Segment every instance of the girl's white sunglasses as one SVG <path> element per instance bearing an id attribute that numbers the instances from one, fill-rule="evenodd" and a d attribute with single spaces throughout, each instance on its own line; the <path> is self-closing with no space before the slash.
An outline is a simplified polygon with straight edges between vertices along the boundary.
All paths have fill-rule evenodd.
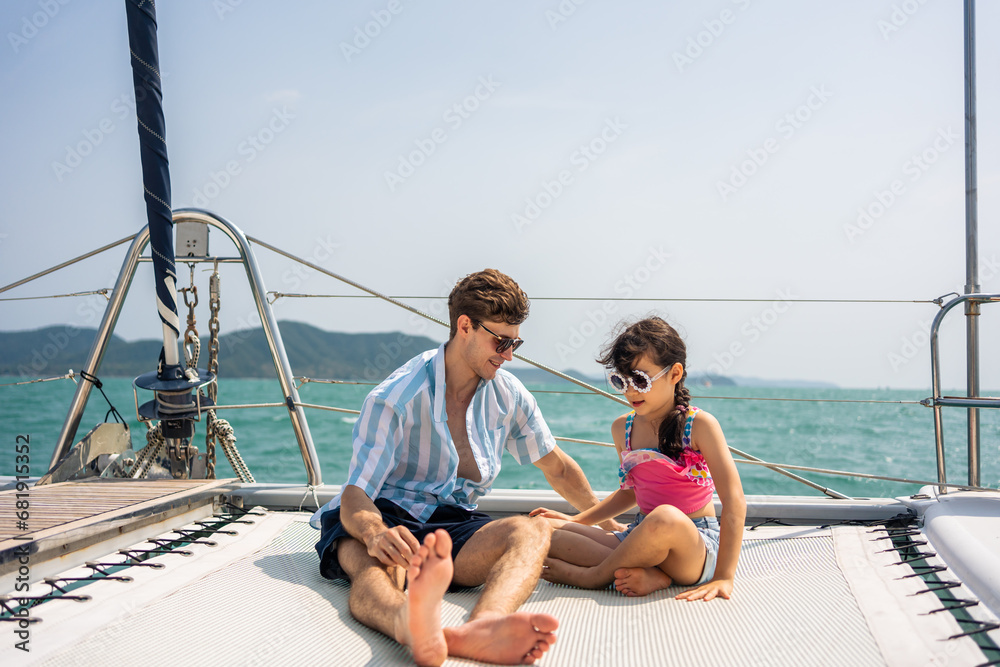
<path id="1" fill-rule="evenodd" d="M 667 373 L 669 367 L 663 369 L 653 377 L 640 370 L 633 370 L 630 376 L 626 376 L 614 370 L 609 371 L 608 376 L 609 383 L 614 389 L 620 393 L 625 393 L 626 389 L 629 384 L 638 392 L 645 393 L 650 390 L 654 381 L 660 378 Z"/>

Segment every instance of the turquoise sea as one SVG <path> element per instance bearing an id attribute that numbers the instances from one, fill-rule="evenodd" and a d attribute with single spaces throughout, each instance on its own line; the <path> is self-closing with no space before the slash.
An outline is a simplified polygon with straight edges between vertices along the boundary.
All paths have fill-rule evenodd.
<path id="1" fill-rule="evenodd" d="M 913 390 L 799 389 L 728 387 L 694 388 L 695 404 L 718 417 L 730 445 L 766 461 L 922 480 L 936 480 L 932 410 L 914 403 L 929 394 Z M 29 436 L 32 475 L 44 474 L 75 388 L 71 380 L 0 387 L 0 474 L 14 474 L 16 436 Z M 258 481 L 305 482 L 304 467 L 284 408 L 278 408 L 220 411 L 235 427 L 238 448 Z M 530 385 L 554 435 L 610 443 L 610 422 L 625 409 L 606 398 L 561 385 Z M 342 483 L 350 460 L 353 415 L 317 410 L 306 411 L 326 483 Z M 617 488 L 617 464 L 613 449 L 561 441 L 560 445 L 579 462 L 596 490 Z M 855 479 L 814 473 L 799 474 L 852 497 L 889 497 L 912 493 L 919 487 L 911 484 Z M 276 380 L 222 379 L 219 388 L 219 404 L 277 403 L 283 400 Z M 819 495 L 817 491 L 767 469 L 742 463 L 739 468 L 746 494 Z M 966 411 L 950 409 L 945 412 L 948 477 L 952 483 L 967 482 Z M 981 412 L 981 478 L 984 485 L 1000 487 L 1000 414 L 985 410 Z M 299 390 L 302 402 L 358 409 L 370 386 L 309 383 Z M 143 446 L 145 427 L 137 422 L 130 379 L 111 378 L 104 380 L 104 392 L 130 424 L 134 448 Z M 507 456 L 497 487 L 546 488 L 546 481 L 534 466 L 520 466 Z M 109 405 L 95 388 L 76 439 L 105 418 Z M 231 470 L 219 450 L 218 476 L 231 476 Z M 893 401 L 888 403 L 848 402 L 815 402 L 813 398 L 828 401 Z M 204 449 L 203 431 L 199 429 L 194 440 Z M 1 386 L 19 378 L 0 378 Z M 151 397 L 139 395 L 140 404 Z"/>

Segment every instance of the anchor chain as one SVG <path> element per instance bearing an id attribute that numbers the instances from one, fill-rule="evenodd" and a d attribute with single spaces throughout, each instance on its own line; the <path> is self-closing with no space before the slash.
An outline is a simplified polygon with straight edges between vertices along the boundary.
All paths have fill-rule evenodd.
<path id="1" fill-rule="evenodd" d="M 218 270 L 218 262 L 216 261 L 213 273 L 210 279 L 210 285 L 209 354 L 207 370 L 215 375 L 217 381 L 210 384 L 207 389 L 208 396 L 214 404 L 217 399 L 217 391 L 219 340 L 219 312 L 221 305 L 220 286 L 220 278 Z M 206 479 L 215 479 L 217 422 L 215 410 L 209 410 L 207 415 L 206 434 Z M 232 429 L 226 421 L 226 426 Z"/>
<path id="2" fill-rule="evenodd" d="M 190 287 L 181 288 L 185 304 L 188 308 L 187 327 L 184 336 L 183 348 L 185 355 L 187 368 L 197 368 L 200 352 L 200 341 L 196 327 L 195 309 L 199 302 L 196 285 L 194 283 L 194 265 L 191 263 L 191 283 Z M 193 295 L 193 302 L 188 296 Z"/>

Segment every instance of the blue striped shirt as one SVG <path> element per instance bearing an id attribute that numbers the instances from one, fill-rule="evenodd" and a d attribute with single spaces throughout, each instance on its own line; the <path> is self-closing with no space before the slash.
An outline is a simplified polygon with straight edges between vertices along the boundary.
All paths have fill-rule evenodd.
<path id="1" fill-rule="evenodd" d="M 346 484 L 360 487 L 371 499 L 385 498 L 406 509 L 417 521 L 426 522 L 439 505 L 458 505 L 470 510 L 475 509 L 477 499 L 489 492 L 500 469 L 503 450 L 508 451 L 519 464 L 536 461 L 553 450 L 556 444 L 533 397 L 516 377 L 500 368 L 493 380 L 480 381 L 466 414 L 467 435 L 482 478 L 479 482 L 457 477 L 458 455 L 448 427 L 445 400 L 444 345 L 412 359 L 395 371 L 366 397 L 353 432 L 353 455 Z M 319 529 L 321 513 L 340 506 L 341 494 L 313 514 L 311 525 Z"/>

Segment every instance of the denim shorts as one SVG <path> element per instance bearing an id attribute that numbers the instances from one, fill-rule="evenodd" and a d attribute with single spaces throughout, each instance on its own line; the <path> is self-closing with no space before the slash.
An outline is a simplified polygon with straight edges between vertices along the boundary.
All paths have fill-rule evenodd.
<path id="1" fill-rule="evenodd" d="M 701 577 L 694 585 L 700 585 L 711 580 L 714 575 L 719 547 L 720 532 L 718 518 L 713 516 L 708 516 L 691 520 L 702 537 L 706 547 L 706 558 Z M 621 541 L 644 519 L 645 515 L 639 512 L 624 531 L 614 531 L 614 535 Z"/>
<path id="2" fill-rule="evenodd" d="M 459 552 L 474 533 L 494 519 L 484 513 L 466 510 L 460 507 L 447 505 L 438 507 L 426 523 L 418 522 L 403 509 L 388 500 L 380 499 L 373 502 L 382 515 L 383 523 L 388 527 L 405 526 L 421 544 L 425 536 L 438 529 L 445 529 L 453 539 L 452 558 L 456 558 Z M 337 541 L 342 538 L 354 539 L 348 533 L 340 521 L 340 508 L 328 510 L 321 515 L 322 526 L 320 539 L 316 546 L 320 561 L 320 571 L 322 576 L 329 579 L 348 579 L 347 575 L 340 565 L 336 552 Z"/>

